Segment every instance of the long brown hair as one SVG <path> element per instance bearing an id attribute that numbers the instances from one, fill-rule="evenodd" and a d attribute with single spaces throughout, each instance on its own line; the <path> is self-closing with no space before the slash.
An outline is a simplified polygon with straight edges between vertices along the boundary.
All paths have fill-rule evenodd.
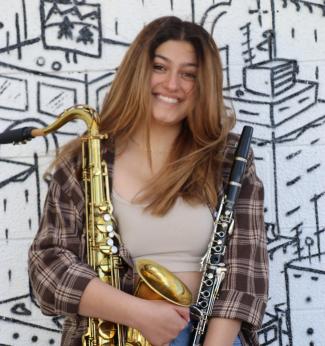
<path id="1" fill-rule="evenodd" d="M 184 21 L 174 16 L 158 18 L 144 27 L 129 48 L 119 68 L 111 88 L 104 101 L 101 113 L 101 119 L 100 130 L 112 138 L 118 138 L 119 144 L 125 145 L 139 125 L 145 123 L 147 136 L 151 136 L 149 129 L 151 115 L 150 88 L 150 80 L 154 55 L 155 51 L 159 45 L 169 40 L 185 41 L 190 43 L 195 50 L 198 62 L 198 73 L 196 81 L 195 100 L 194 104 L 188 115 L 183 122 L 181 130 L 166 163 L 159 173 L 159 179 L 152 179 L 136 201 L 146 202 L 148 211 L 156 215 L 164 215 L 173 205 L 178 197 L 182 197 L 189 203 L 208 202 L 212 205 L 216 204 L 218 187 L 221 182 L 221 166 L 223 159 L 223 153 L 228 133 L 234 124 L 234 116 L 226 113 L 222 92 L 223 79 L 221 61 L 217 47 L 211 36 L 203 27 L 191 22 Z M 75 141 L 62 151 L 63 156 L 76 152 L 81 149 L 79 141 Z"/>

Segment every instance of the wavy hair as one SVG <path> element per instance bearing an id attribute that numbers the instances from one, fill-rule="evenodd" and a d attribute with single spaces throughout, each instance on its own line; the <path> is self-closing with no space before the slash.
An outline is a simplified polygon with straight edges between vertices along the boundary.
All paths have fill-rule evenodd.
<path id="1" fill-rule="evenodd" d="M 173 149 L 162 169 L 158 172 L 159 180 L 156 175 L 134 201 L 139 202 L 146 202 L 146 210 L 156 215 L 165 215 L 174 204 L 177 198 L 180 197 L 192 204 L 209 202 L 213 207 L 217 202 L 217 193 L 222 179 L 221 170 L 223 159 L 223 154 L 228 134 L 234 124 L 234 115 L 226 112 L 222 92 L 223 81 L 221 60 L 218 49 L 211 35 L 201 26 L 191 22 L 185 21 L 173 16 L 159 18 L 146 25 L 138 35 L 127 51 L 105 100 L 100 115 L 101 119 L 100 130 L 112 138 L 118 138 L 119 145 L 125 145 L 140 124 L 145 124 L 146 128 L 148 153 L 150 153 L 150 142 L 151 98 L 150 81 L 155 50 L 163 43 L 169 40 L 184 41 L 190 43 L 194 48 L 198 63 L 198 69 L 195 87 L 194 103 L 187 116 L 182 123 L 182 128 L 174 144 Z M 65 149 L 61 154 L 76 153 L 80 146 L 80 141 L 76 140 Z"/>

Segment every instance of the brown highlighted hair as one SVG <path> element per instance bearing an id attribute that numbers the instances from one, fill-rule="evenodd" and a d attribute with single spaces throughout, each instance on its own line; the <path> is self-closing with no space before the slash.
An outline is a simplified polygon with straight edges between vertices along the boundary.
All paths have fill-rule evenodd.
<path id="1" fill-rule="evenodd" d="M 151 115 L 150 88 L 150 80 L 154 55 L 156 48 L 163 43 L 169 40 L 184 41 L 189 42 L 194 48 L 198 63 L 198 70 L 195 88 L 194 104 L 188 115 L 183 121 L 181 130 L 165 165 L 157 174 L 147 186 L 135 200 L 139 202 L 146 202 L 148 211 L 156 215 L 164 215 L 173 205 L 178 197 L 182 197 L 190 203 L 209 202 L 212 206 L 216 205 L 218 188 L 221 181 L 221 168 L 227 136 L 234 123 L 234 116 L 226 113 L 222 92 L 223 79 L 221 61 L 217 46 L 211 36 L 202 26 L 171 16 L 156 19 L 144 27 L 129 48 L 120 66 L 102 107 L 100 130 L 113 138 L 118 138 L 119 145 L 125 145 L 140 124 L 146 124 L 147 143 L 149 147 L 149 128 Z M 80 144 L 75 140 L 73 145 L 69 144 L 69 152 L 76 153 Z"/>

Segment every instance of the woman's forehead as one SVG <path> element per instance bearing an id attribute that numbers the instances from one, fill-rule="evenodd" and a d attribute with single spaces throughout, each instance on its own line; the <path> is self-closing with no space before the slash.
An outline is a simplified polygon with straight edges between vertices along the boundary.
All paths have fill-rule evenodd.
<path id="1" fill-rule="evenodd" d="M 176 62 L 181 65 L 187 65 L 197 67 L 197 59 L 195 50 L 192 44 L 187 41 L 168 40 L 157 47 L 154 53 L 154 57 L 156 57 L 164 60 L 167 62 Z"/>

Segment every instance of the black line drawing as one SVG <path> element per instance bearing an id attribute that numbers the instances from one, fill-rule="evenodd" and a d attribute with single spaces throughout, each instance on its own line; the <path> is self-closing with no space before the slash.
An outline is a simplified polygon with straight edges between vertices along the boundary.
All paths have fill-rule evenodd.
<path id="1" fill-rule="evenodd" d="M 71 52 L 76 63 L 78 54 L 95 57 L 100 57 L 102 52 L 102 40 L 101 21 L 100 4 L 88 4 L 84 2 L 49 0 L 41 0 L 40 7 L 42 31 L 42 40 L 45 48 L 50 49 L 61 50 L 65 52 L 67 61 L 69 61 L 69 55 Z"/>
<path id="2" fill-rule="evenodd" d="M 225 89 L 225 96 L 236 112 L 239 123 L 253 124 L 255 128 L 255 155 L 260 158 L 256 163 L 261 172 L 270 172 L 264 178 L 267 193 L 272 196 L 266 199 L 266 226 L 271 272 L 270 299 L 262 329 L 259 333 L 261 345 L 323 345 L 324 331 L 312 322 L 305 323 L 308 314 L 313 315 L 311 301 L 317 302 L 320 313 L 324 314 L 325 306 L 320 303 L 321 296 L 317 294 L 311 296 L 310 287 L 314 287 L 324 276 L 324 231 L 324 219 L 319 212 L 324 206 L 324 175 L 321 171 L 324 162 L 317 150 L 312 147 L 313 143 L 319 144 L 325 122 L 323 102 L 323 87 L 320 76 L 322 72 L 319 60 L 315 59 L 321 50 L 318 43 L 322 26 L 325 5 L 319 2 L 305 1 L 256 1 L 256 6 L 248 5 L 240 4 L 230 0 L 213 4 L 204 13 L 201 22 L 215 37 L 218 43 L 219 32 L 227 31 L 227 22 L 232 23 L 232 18 L 240 11 L 242 20 L 238 22 L 237 36 L 246 38 L 239 43 L 226 41 L 229 54 L 229 87 Z M 297 278 L 291 274 L 295 265 L 299 268 L 301 278 L 306 277 L 306 298 L 300 289 L 291 288 Z M 303 52 L 302 58 L 289 48 L 291 42 Z M 308 57 L 313 61 L 308 67 L 304 66 L 304 59 Z M 318 274 L 310 277 L 311 285 L 307 280 L 309 271 Z M 302 28 L 307 23 L 312 21 L 312 25 Z M 303 308 L 304 318 L 298 313 Z M 299 287 L 304 286 L 304 281 L 300 280 Z M 242 56 L 242 60 L 238 62 L 238 56 Z"/>
<path id="3" fill-rule="evenodd" d="M 223 64 L 225 97 L 229 106 L 235 109 L 238 120 L 238 130 L 246 123 L 254 125 L 254 147 L 257 169 L 265 184 L 265 216 L 271 278 L 269 303 L 259 336 L 261 345 L 295 346 L 306 345 L 323 346 L 325 333 L 315 321 L 324 322 L 324 305 L 325 215 L 321 212 L 325 207 L 324 155 L 320 152 L 324 144 L 325 110 L 325 93 L 322 38 L 325 34 L 325 5 L 323 1 L 291 0 L 227 0 L 221 1 L 207 0 L 171 1 L 158 5 L 170 14 L 175 14 L 203 25 L 215 38 L 219 45 Z M 153 18 L 143 18 L 142 11 L 152 12 L 152 2 L 141 0 L 134 2 L 139 14 L 126 5 L 120 13 L 113 13 L 105 0 L 12 0 L 0 15 L 0 131 L 24 125 L 42 127 L 52 122 L 54 116 L 73 104 L 88 103 L 99 109 L 107 89 L 113 80 L 120 61 L 136 32 L 135 26 L 129 29 L 130 17 L 139 27 Z M 0 246 L 7 263 L 0 271 L 0 330 L 0 344 L 15 346 L 30 344 L 59 345 L 63 317 L 49 318 L 42 316 L 30 290 L 25 266 L 29 244 L 37 228 L 48 181 L 41 176 L 58 147 L 83 130 L 82 125 L 72 121 L 55 134 L 25 146 L 0 147 Z M 18 247 L 21 258 L 18 265 L 16 251 Z"/>

